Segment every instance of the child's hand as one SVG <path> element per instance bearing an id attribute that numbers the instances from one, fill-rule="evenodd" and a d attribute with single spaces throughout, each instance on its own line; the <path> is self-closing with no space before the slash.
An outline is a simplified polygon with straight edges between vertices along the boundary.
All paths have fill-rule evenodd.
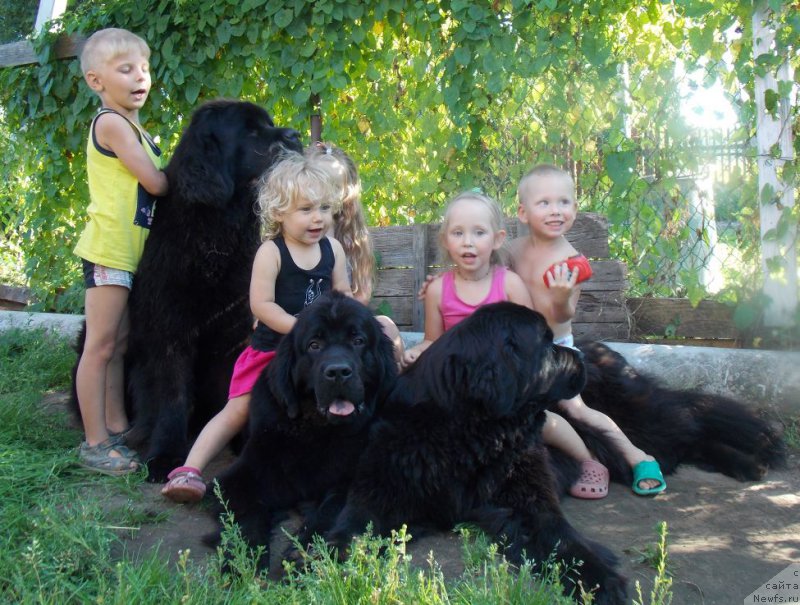
<path id="1" fill-rule="evenodd" d="M 580 274 L 580 268 L 575 266 L 571 272 L 566 262 L 553 266 L 552 269 L 547 271 L 547 277 L 549 281 L 549 288 L 553 297 L 553 301 L 555 305 L 567 305 L 575 287 L 579 280 Z"/>
<path id="2" fill-rule="evenodd" d="M 418 300 L 425 300 L 425 295 L 430 284 L 436 277 L 435 275 L 427 274 L 425 280 L 418 291 L 417 296 Z"/>
<path id="3" fill-rule="evenodd" d="M 421 353 L 419 349 L 414 348 L 410 348 L 404 352 L 400 364 L 401 370 L 405 369 L 414 363 Z"/>
<path id="4" fill-rule="evenodd" d="M 547 276 L 547 280 L 551 289 L 556 285 L 563 287 L 568 284 L 571 289 L 578 283 L 580 274 L 580 267 L 575 266 L 571 272 L 568 263 L 564 262 L 560 264 L 555 264 L 546 272 Z"/>
<path id="5" fill-rule="evenodd" d="M 424 340 L 405 351 L 401 360 L 400 361 L 401 371 L 413 364 L 419 357 L 433 342 L 429 340 Z"/>

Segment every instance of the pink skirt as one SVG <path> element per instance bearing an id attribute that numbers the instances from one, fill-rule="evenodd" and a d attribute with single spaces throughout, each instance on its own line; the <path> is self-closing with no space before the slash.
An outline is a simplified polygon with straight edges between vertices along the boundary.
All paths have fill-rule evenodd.
<path id="1" fill-rule="evenodd" d="M 276 351 L 259 351 L 247 346 L 242 352 L 235 363 L 229 389 L 229 400 L 251 392 L 255 383 L 262 371 L 276 355 Z"/>

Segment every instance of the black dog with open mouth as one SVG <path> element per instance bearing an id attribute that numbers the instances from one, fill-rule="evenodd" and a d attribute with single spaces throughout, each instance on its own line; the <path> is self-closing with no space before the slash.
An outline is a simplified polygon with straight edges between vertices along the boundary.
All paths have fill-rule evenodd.
<path id="1" fill-rule="evenodd" d="M 305 516 L 299 537 L 301 543 L 308 543 L 314 533 L 321 533 L 328 528 L 343 504 L 346 493 L 368 439 L 370 424 L 397 379 L 392 345 L 367 307 L 337 291 L 321 296 L 301 313 L 295 326 L 281 341 L 275 357 L 254 386 L 250 406 L 250 436 L 239 458 L 218 479 L 222 494 L 249 544 L 268 547 L 273 529 L 289 509 L 296 509 L 302 502 Z M 268 553 L 260 563 L 268 565 Z M 217 504 L 213 513 L 222 512 Z"/>

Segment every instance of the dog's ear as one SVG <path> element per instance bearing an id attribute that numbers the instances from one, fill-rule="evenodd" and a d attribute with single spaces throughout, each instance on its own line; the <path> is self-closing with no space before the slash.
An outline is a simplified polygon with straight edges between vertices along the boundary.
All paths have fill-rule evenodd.
<path id="1" fill-rule="evenodd" d="M 541 364 L 542 368 L 541 376 L 543 389 L 548 397 L 555 401 L 570 399 L 580 394 L 586 383 L 586 371 L 580 352 L 567 347 L 551 345 L 553 353 L 551 359 L 543 359 Z"/>
<path id="2" fill-rule="evenodd" d="M 482 395 L 484 408 L 493 418 L 501 418 L 509 415 L 516 411 L 520 404 L 520 387 L 522 383 L 520 373 L 524 371 L 518 361 L 515 352 L 506 346 L 498 359 L 487 359 L 482 363 L 484 369 L 476 368 L 476 375 L 475 382 L 478 390 Z"/>
<path id="3" fill-rule="evenodd" d="M 497 359 L 487 355 L 477 359 L 472 356 L 452 352 L 445 357 L 438 377 L 432 376 L 436 388 L 435 399 L 441 403 L 447 402 L 448 410 L 453 411 L 463 404 L 481 406 L 493 419 L 509 415 L 516 409 L 519 397 L 519 382 L 515 373 L 508 368 Z"/>
<path id="4" fill-rule="evenodd" d="M 277 403 L 284 409 L 290 419 L 294 419 L 299 415 L 300 407 L 293 378 L 294 370 L 297 364 L 297 356 L 295 350 L 294 331 L 291 331 L 280 340 L 275 357 L 269 365 L 269 388 Z"/>
<path id="5" fill-rule="evenodd" d="M 185 130 L 178 146 L 166 170 L 171 190 L 180 198 L 191 204 L 198 204 L 222 208 L 226 206 L 234 194 L 233 166 L 229 165 L 232 160 L 226 153 L 226 142 L 219 136 L 231 126 L 220 122 L 220 116 L 215 112 L 200 108 L 194 115 L 190 127 Z M 238 144 L 236 141 L 227 144 Z"/>

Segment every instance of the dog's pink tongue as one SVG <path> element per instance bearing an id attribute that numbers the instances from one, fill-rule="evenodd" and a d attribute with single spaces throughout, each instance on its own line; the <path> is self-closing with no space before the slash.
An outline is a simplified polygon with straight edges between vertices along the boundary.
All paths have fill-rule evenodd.
<path id="1" fill-rule="evenodd" d="M 355 409 L 353 404 L 349 401 L 343 400 L 334 400 L 329 407 L 329 412 L 333 415 L 341 416 L 345 416 L 349 415 L 354 412 Z"/>

